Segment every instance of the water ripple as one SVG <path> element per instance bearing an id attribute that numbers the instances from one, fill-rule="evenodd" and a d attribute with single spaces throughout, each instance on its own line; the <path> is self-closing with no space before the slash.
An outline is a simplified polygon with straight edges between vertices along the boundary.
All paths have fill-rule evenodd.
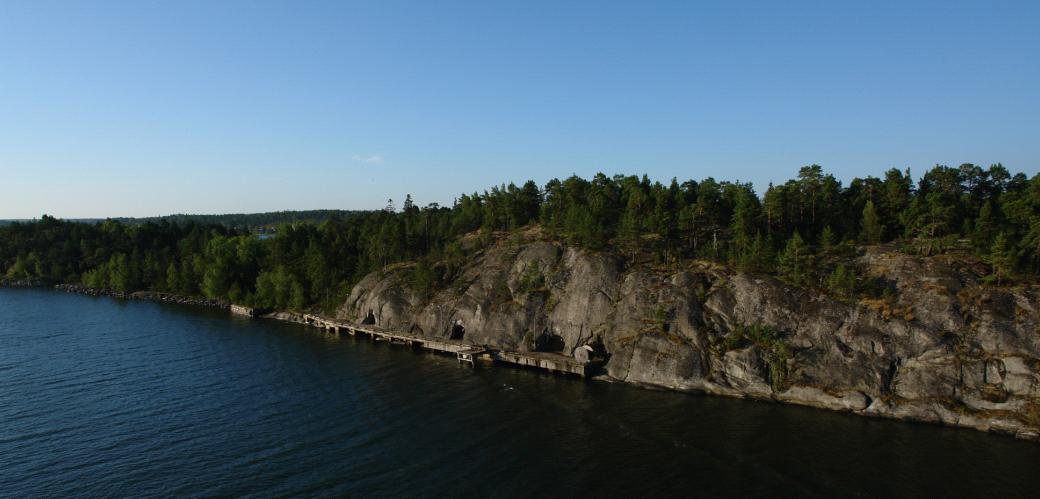
<path id="1" fill-rule="evenodd" d="M 272 322 L 231 320 L 223 312 L 37 291 L 0 290 L 0 496 L 410 496 L 743 495 L 766 496 L 841 495 L 1030 495 L 1040 446 L 971 432 L 864 419 L 805 409 L 707 397 L 694 397 L 577 381 L 529 371 L 460 365 L 453 359 Z M 879 475 L 906 479 L 878 480 Z"/>

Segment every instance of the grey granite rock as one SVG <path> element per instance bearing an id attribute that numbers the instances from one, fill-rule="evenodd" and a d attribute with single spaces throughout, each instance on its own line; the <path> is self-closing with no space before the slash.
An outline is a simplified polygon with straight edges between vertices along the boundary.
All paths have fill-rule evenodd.
<path id="1" fill-rule="evenodd" d="M 472 250 L 473 257 L 456 281 L 425 300 L 409 288 L 409 266 L 401 265 L 370 274 L 357 285 L 337 313 L 339 319 L 361 321 L 371 312 L 379 326 L 447 338 L 457 323 L 464 326 L 466 339 L 504 349 L 532 350 L 540 337 L 551 337 L 567 356 L 584 344 L 600 344 L 608 358 L 603 368 L 606 375 L 615 380 L 674 389 L 779 401 L 867 415 L 935 422 L 1034 438 L 1040 433 L 1040 293 L 1036 287 L 997 288 L 979 283 L 977 277 L 940 257 L 918 258 L 883 248 L 871 248 L 858 261 L 867 276 L 888 283 L 895 290 L 890 300 L 851 303 L 790 286 L 770 276 L 741 274 L 705 261 L 667 270 L 646 265 L 627 265 L 614 255 L 569 248 L 551 242 L 537 241 L 517 245 L 503 242 L 483 250 Z M 737 332 L 749 326 L 765 326 L 780 334 L 775 343 L 732 340 Z"/>

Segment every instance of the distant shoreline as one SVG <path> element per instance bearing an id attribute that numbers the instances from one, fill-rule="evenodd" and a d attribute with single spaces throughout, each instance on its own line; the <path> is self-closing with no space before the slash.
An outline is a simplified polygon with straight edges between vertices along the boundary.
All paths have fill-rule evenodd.
<path id="1" fill-rule="evenodd" d="M 62 283 L 55 284 L 37 279 L 22 279 L 16 280 L 0 279 L 0 288 L 43 288 L 66 292 L 91 296 L 105 296 L 128 300 L 141 300 L 224 309 L 230 309 L 230 303 L 224 300 L 212 300 L 200 297 L 187 296 L 170 293 L 150 291 L 144 291 L 124 292 L 86 287 L 81 285 Z"/>

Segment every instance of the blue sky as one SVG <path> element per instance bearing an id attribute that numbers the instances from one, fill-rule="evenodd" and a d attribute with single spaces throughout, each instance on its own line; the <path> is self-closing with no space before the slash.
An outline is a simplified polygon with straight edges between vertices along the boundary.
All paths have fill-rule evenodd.
<path id="1" fill-rule="evenodd" d="M 371 209 L 411 192 L 418 203 L 450 204 L 455 195 L 510 181 L 608 173 L 646 173 L 659 180 L 712 177 L 753 182 L 758 189 L 794 176 L 801 165 L 816 163 L 845 180 L 898 167 L 921 171 L 935 164 L 1002 163 L 1011 170 L 1035 174 L 1040 159 L 1040 2 L 512 2 L 188 2 L 51 2 L 4 2 L 0 22 L 0 218 L 138 216 L 178 213 L 218 213 L 320 208 Z"/>

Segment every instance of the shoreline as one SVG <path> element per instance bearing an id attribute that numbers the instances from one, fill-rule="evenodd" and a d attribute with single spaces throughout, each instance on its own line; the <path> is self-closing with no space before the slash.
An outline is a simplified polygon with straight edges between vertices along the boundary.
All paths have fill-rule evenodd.
<path id="1" fill-rule="evenodd" d="M 127 300 L 142 300 L 214 308 L 226 309 L 230 308 L 230 303 L 222 300 L 212 300 L 200 297 L 194 297 L 163 292 L 147 291 L 123 292 L 91 288 L 70 284 L 58 284 L 53 286 L 53 289 L 69 293 L 82 294 L 90 296 L 105 296 Z"/>
<path id="2" fill-rule="evenodd" d="M 1040 443 L 1040 434 L 1025 429 L 1013 423 L 1005 426 L 973 418 L 956 418 L 946 419 L 935 415 L 931 418 L 915 417 L 914 411 L 892 412 L 883 410 L 861 411 L 814 403 L 810 400 L 781 396 L 757 396 L 753 394 L 711 390 L 685 389 L 672 386 L 658 385 L 613 378 L 605 374 L 581 377 L 586 380 L 629 385 L 643 389 L 663 390 L 683 394 L 704 395 L 805 407 L 849 414 L 855 416 L 945 427 L 968 429 L 990 434 L 1011 437 L 1015 439 Z M 80 285 L 66 284 L 53 284 L 36 281 L 20 281 L 0 280 L 0 288 L 39 288 L 98 297 L 103 296 L 128 300 L 139 300 L 222 309 L 235 314 L 233 304 L 227 301 L 150 291 L 122 292 L 89 288 Z M 303 325 L 311 328 L 323 329 L 319 324 L 306 321 L 307 313 L 275 310 L 250 315 L 236 314 L 251 318 L 275 320 Z"/>
<path id="3" fill-rule="evenodd" d="M 103 289 L 91 288 L 76 284 L 60 283 L 56 284 L 36 279 L 28 279 L 16 280 L 0 279 L 0 288 L 23 289 L 49 289 L 69 293 L 98 297 L 103 296 L 128 300 L 141 300 L 213 308 L 230 309 L 231 303 L 223 300 L 212 300 L 202 297 L 181 295 L 172 293 L 153 291 L 145 291 L 123 292 Z"/>

